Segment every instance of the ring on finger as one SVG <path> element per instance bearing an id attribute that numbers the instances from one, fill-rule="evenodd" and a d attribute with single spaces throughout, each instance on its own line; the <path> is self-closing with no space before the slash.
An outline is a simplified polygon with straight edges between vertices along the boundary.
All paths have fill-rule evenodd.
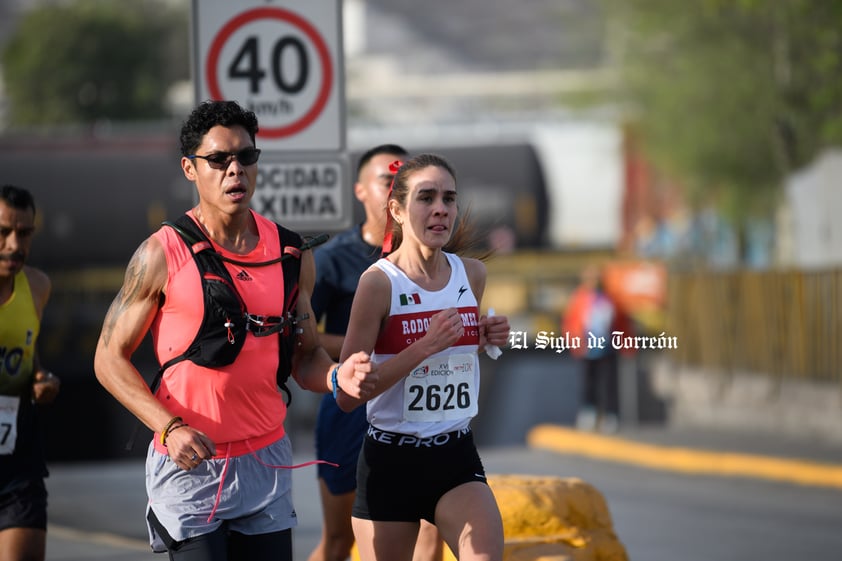
<path id="1" fill-rule="evenodd" d="M 191 460 L 195 462 L 198 458 L 198 456 L 196 452 L 194 452 L 191 457 Z"/>

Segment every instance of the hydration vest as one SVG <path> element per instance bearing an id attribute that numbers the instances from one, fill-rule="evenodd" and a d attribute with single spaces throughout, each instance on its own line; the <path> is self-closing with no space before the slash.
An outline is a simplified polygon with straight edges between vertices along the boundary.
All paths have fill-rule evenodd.
<path id="1" fill-rule="evenodd" d="M 277 373 L 277 385 L 287 395 L 287 406 L 291 403 L 292 396 L 287 384 L 291 371 L 295 337 L 301 330 L 295 326 L 298 322 L 308 318 L 308 314 L 296 316 L 301 251 L 321 244 L 329 238 L 325 234 L 305 241 L 296 233 L 277 223 L 281 248 L 281 257 L 260 263 L 242 262 L 223 256 L 214 250 L 212 244 L 189 216 L 183 215 L 173 223 L 166 220 L 163 224 L 174 229 L 190 250 L 200 274 L 204 301 L 204 311 L 201 325 L 192 342 L 184 352 L 162 364 L 152 384 L 153 393 L 167 368 L 183 360 L 188 360 L 200 366 L 211 367 L 225 366 L 233 363 L 242 348 L 248 332 L 259 338 L 278 333 L 280 354 Z M 223 261 L 237 265 L 252 267 L 266 266 L 281 262 L 283 270 L 284 292 L 284 308 L 281 316 L 260 316 L 249 313 Z"/>

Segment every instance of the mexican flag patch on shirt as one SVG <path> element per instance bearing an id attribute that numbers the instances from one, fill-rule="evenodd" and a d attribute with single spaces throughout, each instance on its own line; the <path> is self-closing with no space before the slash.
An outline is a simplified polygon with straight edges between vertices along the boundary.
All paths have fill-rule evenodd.
<path id="1" fill-rule="evenodd" d="M 402 294 L 399 296 L 400 304 L 406 306 L 404 305 L 420 304 L 421 302 L 420 296 L 417 292 L 412 294 Z"/>

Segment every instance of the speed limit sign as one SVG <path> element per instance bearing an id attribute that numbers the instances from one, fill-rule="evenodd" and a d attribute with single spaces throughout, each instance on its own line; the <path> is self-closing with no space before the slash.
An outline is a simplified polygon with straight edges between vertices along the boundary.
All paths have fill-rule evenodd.
<path id="1" fill-rule="evenodd" d="M 344 103 L 343 62 L 341 38 L 341 0 L 273 1 L 193 0 L 194 59 L 195 82 L 197 101 L 216 99 L 235 100 L 256 114 L 259 121 L 259 145 L 265 150 L 304 151 L 339 151 L 344 149 Z"/>

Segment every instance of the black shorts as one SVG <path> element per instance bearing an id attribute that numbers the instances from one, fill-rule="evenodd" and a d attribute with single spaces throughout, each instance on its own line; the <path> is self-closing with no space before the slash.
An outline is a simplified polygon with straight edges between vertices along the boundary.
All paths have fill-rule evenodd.
<path id="1" fill-rule="evenodd" d="M 33 528 L 46 530 L 47 522 L 47 493 L 43 479 L 31 480 L 7 493 L 0 495 L 0 530 L 12 528 Z"/>
<path id="2" fill-rule="evenodd" d="M 433 523 L 437 503 L 444 494 L 462 484 L 475 481 L 486 483 L 485 472 L 469 429 L 440 435 L 420 442 L 415 437 L 384 432 L 369 426 L 357 467 L 357 492 L 352 514 L 357 518 L 379 521 L 401 521 L 416 522 L 423 519 Z"/>

